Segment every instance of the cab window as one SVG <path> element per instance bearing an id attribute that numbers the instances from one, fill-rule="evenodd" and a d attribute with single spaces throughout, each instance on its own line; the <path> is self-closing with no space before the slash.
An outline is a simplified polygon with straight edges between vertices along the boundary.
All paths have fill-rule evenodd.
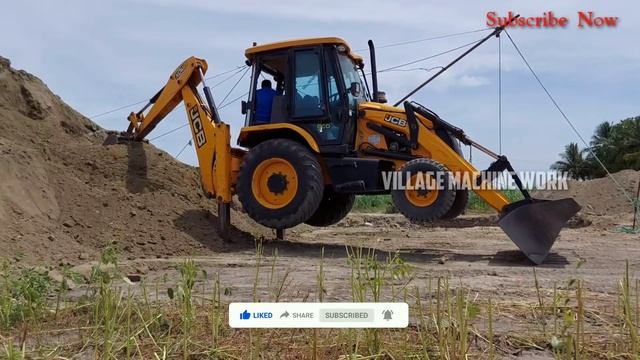
<path id="1" fill-rule="evenodd" d="M 360 84 L 360 95 L 356 97 L 352 95 L 350 91 L 347 91 L 349 102 L 349 110 L 351 115 L 357 111 L 357 104 L 365 100 L 364 90 L 365 88 L 361 81 L 356 64 L 345 53 L 338 52 L 339 65 L 341 70 L 345 88 L 349 89 L 354 82 Z"/>
<path id="2" fill-rule="evenodd" d="M 343 96 L 340 87 L 339 79 L 334 67 L 336 61 L 331 61 L 334 53 L 330 52 L 325 52 L 326 58 L 325 64 L 326 74 L 326 81 L 328 113 L 329 117 L 328 121 L 324 121 L 317 124 L 318 130 L 318 134 L 322 139 L 328 143 L 334 143 L 340 140 L 343 126 L 342 122 L 343 122 L 342 114 L 343 110 Z"/>
<path id="3" fill-rule="evenodd" d="M 246 124 L 253 125 L 282 122 L 286 121 L 289 117 L 287 110 L 287 96 L 286 91 L 289 80 L 289 71 L 288 54 L 284 52 L 277 52 L 259 56 L 256 61 L 253 67 L 248 111 Z"/>
<path id="4" fill-rule="evenodd" d="M 294 89 L 294 106 L 293 117 L 320 117 L 324 115 L 323 96 L 323 88 L 321 82 L 321 60 L 319 52 L 315 50 L 301 50 L 295 52 Z"/>

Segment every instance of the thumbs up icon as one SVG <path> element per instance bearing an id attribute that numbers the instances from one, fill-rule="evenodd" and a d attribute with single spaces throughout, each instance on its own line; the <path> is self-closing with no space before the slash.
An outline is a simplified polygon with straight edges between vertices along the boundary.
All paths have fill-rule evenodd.
<path id="1" fill-rule="evenodd" d="M 240 319 L 242 320 L 246 320 L 250 318 L 250 314 L 247 310 L 243 310 L 245 311 L 240 314 Z"/>

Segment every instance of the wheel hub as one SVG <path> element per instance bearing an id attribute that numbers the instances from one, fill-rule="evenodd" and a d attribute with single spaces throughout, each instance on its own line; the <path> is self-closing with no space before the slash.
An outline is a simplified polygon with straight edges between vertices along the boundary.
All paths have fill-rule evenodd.
<path id="1" fill-rule="evenodd" d="M 269 191 L 276 195 L 282 195 L 287 190 L 287 186 L 289 182 L 286 175 L 279 172 L 278 173 L 274 173 L 270 175 L 267 181 L 267 186 Z"/>
<path id="2" fill-rule="evenodd" d="M 409 189 L 405 190 L 405 195 L 408 201 L 415 206 L 420 207 L 426 207 L 430 206 L 434 204 L 438 197 L 438 189 L 428 189 L 424 187 L 421 187 L 417 189 Z M 417 182 L 417 175 L 412 175 L 410 183 L 415 185 Z"/>
<path id="3" fill-rule="evenodd" d="M 428 194 L 429 190 L 425 189 L 417 189 L 416 192 L 418 197 L 426 198 Z"/>
<path id="4" fill-rule="evenodd" d="M 261 205 L 269 209 L 280 209 L 290 204 L 293 200 L 298 192 L 298 180 L 296 171 L 290 162 L 282 158 L 271 158 L 264 160 L 257 166 L 252 179 L 252 191 L 255 198 Z"/>

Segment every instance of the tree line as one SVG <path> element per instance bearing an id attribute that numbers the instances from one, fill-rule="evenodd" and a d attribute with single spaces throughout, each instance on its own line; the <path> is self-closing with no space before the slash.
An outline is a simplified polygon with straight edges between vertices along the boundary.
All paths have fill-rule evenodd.
<path id="1" fill-rule="evenodd" d="M 567 172 L 569 177 L 576 179 L 589 179 L 602 177 L 607 174 L 598 161 L 598 158 L 611 173 L 626 169 L 640 170 L 640 116 L 623 119 L 617 123 L 605 122 L 597 125 L 588 148 L 580 148 L 577 143 L 570 143 L 565 146 L 564 152 L 559 154 L 560 159 L 551 165 L 550 169 Z"/>

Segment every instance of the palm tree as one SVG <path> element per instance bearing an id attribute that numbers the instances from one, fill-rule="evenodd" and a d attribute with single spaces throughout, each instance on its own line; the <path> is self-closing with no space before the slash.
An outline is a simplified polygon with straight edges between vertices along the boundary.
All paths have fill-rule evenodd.
<path id="1" fill-rule="evenodd" d="M 639 169 L 640 161 L 640 116 L 623 120 L 619 125 L 620 129 L 619 140 L 620 144 L 619 145 L 623 153 L 622 158 L 624 168 L 629 168 L 637 170 Z"/>
<path id="2" fill-rule="evenodd" d="M 605 176 L 606 173 L 600 162 L 611 172 L 615 172 L 625 169 L 640 170 L 640 116 L 628 118 L 616 123 L 604 122 L 597 126 L 588 148 L 581 151 L 575 143 L 567 145 L 564 153 L 560 154 L 561 160 L 552 165 L 550 168 L 568 172 L 569 176 L 578 179 L 591 178 Z"/>
<path id="3" fill-rule="evenodd" d="M 593 147 L 599 147 L 609 145 L 611 141 L 613 127 L 612 123 L 608 122 L 603 122 L 597 126 L 591 141 L 590 145 Z"/>
<path id="4" fill-rule="evenodd" d="M 614 163 L 616 157 L 619 152 L 614 140 L 614 132 L 616 126 L 609 122 L 603 122 L 597 126 L 590 142 L 590 148 L 586 150 L 587 154 L 586 158 L 589 168 L 589 174 L 596 177 L 604 176 L 606 173 L 600 164 L 595 158 L 595 155 L 608 168 Z"/>
<path id="5" fill-rule="evenodd" d="M 565 151 L 559 154 L 561 160 L 558 161 L 551 165 L 551 169 L 568 173 L 568 176 L 575 179 L 584 179 L 589 177 L 589 165 L 583 156 L 583 151 L 580 150 L 577 143 L 570 143 L 565 147 Z"/>

